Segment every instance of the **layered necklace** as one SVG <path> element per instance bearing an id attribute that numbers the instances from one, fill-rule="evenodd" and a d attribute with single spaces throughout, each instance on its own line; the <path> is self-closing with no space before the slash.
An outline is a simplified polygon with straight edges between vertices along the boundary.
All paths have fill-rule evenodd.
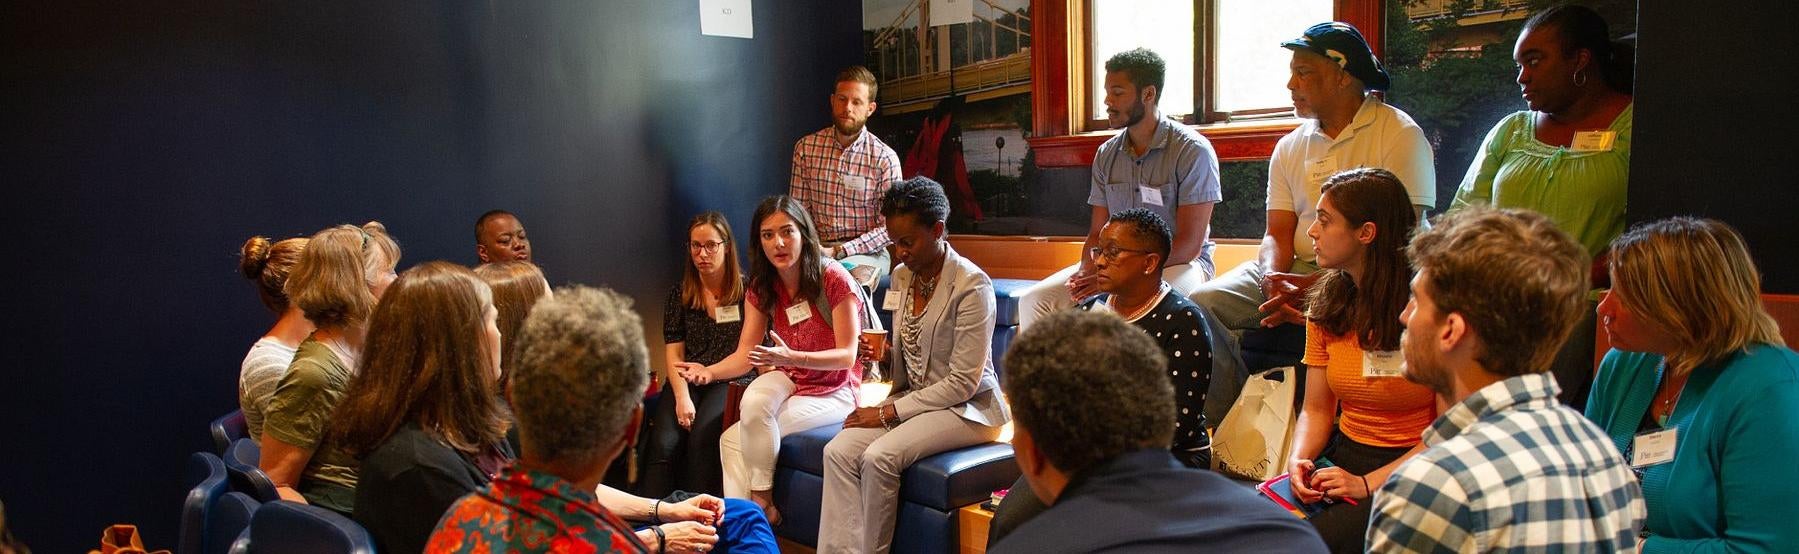
<path id="1" fill-rule="evenodd" d="M 907 365 L 908 376 L 914 387 L 921 386 L 920 379 L 925 372 L 925 355 L 921 339 L 923 317 L 926 310 L 913 310 L 914 305 L 922 304 L 927 306 L 934 293 L 941 276 L 943 267 L 940 261 L 937 271 L 927 279 L 914 275 L 918 280 L 910 288 L 906 299 L 901 307 L 900 328 L 900 349 Z"/>

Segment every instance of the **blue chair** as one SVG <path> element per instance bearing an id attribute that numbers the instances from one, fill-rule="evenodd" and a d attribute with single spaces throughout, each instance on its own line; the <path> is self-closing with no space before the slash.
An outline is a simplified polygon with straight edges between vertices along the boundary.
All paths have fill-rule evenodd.
<path id="1" fill-rule="evenodd" d="M 236 410 L 212 421 L 209 425 L 209 429 L 215 444 L 215 451 L 222 457 L 234 441 L 248 437 L 247 425 L 241 410 Z"/>
<path id="2" fill-rule="evenodd" d="M 274 483 L 259 467 L 260 447 L 248 438 L 242 438 L 233 442 L 223 458 L 232 490 L 245 493 L 255 500 L 266 503 L 280 499 Z"/>
<path id="3" fill-rule="evenodd" d="M 373 554 L 375 550 L 373 539 L 363 527 L 348 518 L 326 509 L 287 501 L 275 501 L 263 504 L 254 513 L 247 531 L 248 541 L 244 550 L 256 554 Z"/>
<path id="4" fill-rule="evenodd" d="M 227 492 L 213 507 L 205 541 L 205 549 L 208 554 L 231 552 L 240 537 L 247 539 L 244 535 L 261 503 L 242 492 Z"/>
<path id="5" fill-rule="evenodd" d="M 226 467 L 220 458 L 208 452 L 196 452 L 190 456 L 184 482 L 192 484 L 183 503 L 178 550 L 181 554 L 214 554 L 221 551 L 206 550 L 205 547 L 211 513 L 216 503 L 228 490 Z"/>

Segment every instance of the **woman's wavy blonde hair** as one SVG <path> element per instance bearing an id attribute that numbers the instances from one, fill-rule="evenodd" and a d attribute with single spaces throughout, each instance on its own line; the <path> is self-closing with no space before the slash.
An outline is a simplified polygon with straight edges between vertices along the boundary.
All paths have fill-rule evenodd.
<path id="1" fill-rule="evenodd" d="M 1760 275 L 1741 236 L 1731 227 L 1716 220 L 1685 217 L 1675 217 L 1639 225 L 1613 241 L 1608 265 L 1614 286 L 1611 293 L 1619 295 L 1624 307 L 1651 325 L 1659 326 L 1675 343 L 1665 348 L 1667 363 L 1678 373 L 1718 360 L 1757 343 L 1785 346 L 1777 323 L 1766 311 L 1760 299 Z"/>
<path id="2" fill-rule="evenodd" d="M 306 317 L 319 327 L 333 327 L 362 323 L 372 313 L 377 299 L 372 286 L 383 275 L 394 270 L 401 254 L 399 245 L 389 236 L 381 223 L 372 221 L 361 226 L 341 225 L 321 231 L 312 237 L 290 275 L 284 289 L 291 302 L 300 308 Z"/>

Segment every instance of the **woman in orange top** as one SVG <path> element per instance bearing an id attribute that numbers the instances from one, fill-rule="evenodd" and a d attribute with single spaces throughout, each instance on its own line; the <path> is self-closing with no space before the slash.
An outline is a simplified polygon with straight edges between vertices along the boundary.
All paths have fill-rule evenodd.
<path id="1" fill-rule="evenodd" d="M 1387 170 L 1361 168 L 1338 173 L 1322 184 L 1317 217 L 1307 232 L 1315 242 L 1321 278 L 1310 288 L 1306 318 L 1307 341 L 1304 409 L 1295 428 L 1290 470 L 1292 489 L 1306 503 L 1332 499 L 1330 506 L 1309 518 L 1333 552 L 1362 552 L 1369 516 L 1368 499 L 1398 465 L 1418 449 L 1421 433 L 1440 410 L 1431 390 L 1402 378 L 1399 315 L 1408 301 L 1411 272 L 1403 250 L 1417 220 L 1404 186 Z"/>

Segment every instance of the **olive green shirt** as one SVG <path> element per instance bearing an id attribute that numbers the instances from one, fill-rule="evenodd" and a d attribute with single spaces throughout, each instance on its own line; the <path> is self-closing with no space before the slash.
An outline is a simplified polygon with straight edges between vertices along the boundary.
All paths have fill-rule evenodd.
<path id="1" fill-rule="evenodd" d="M 269 401 L 264 424 L 265 433 L 283 442 L 312 452 L 297 489 L 310 503 L 346 514 L 352 513 L 358 463 L 335 444 L 323 444 L 330 417 L 345 393 L 353 373 L 326 345 L 309 338 L 298 347 L 294 360 Z"/>

